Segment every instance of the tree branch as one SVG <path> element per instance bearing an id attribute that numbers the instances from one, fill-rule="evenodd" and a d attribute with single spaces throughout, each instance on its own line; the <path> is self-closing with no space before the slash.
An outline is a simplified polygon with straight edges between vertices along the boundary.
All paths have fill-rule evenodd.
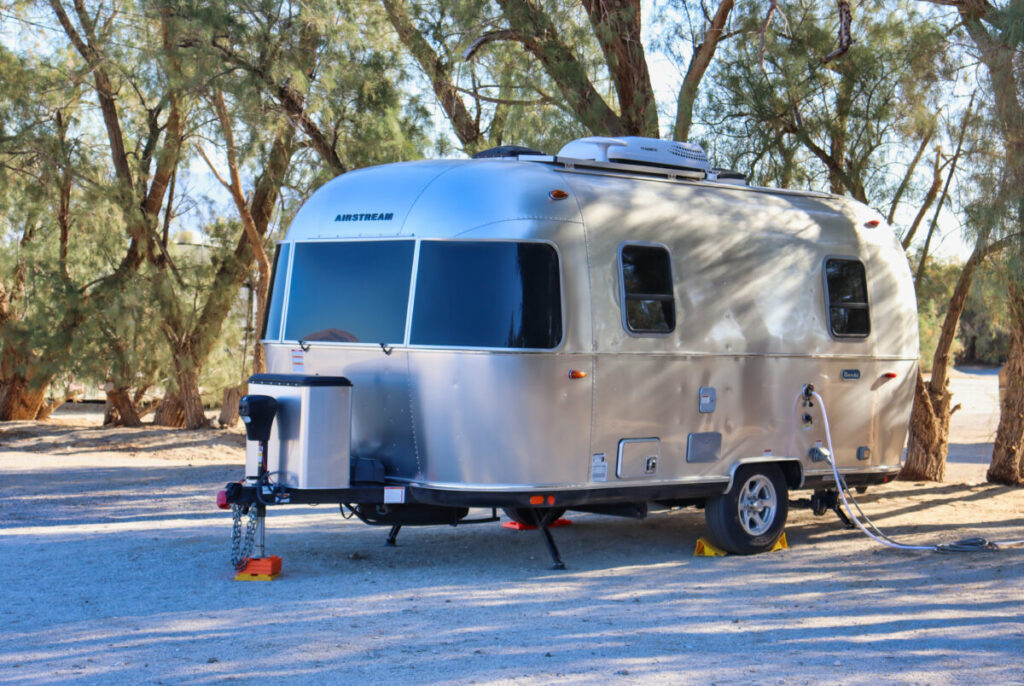
<path id="1" fill-rule="evenodd" d="M 920 207 L 915 217 L 906 234 L 900 242 L 904 250 L 908 249 L 925 215 L 937 196 L 940 188 L 942 184 L 941 147 L 936 149 L 936 155 L 933 167 L 933 175 L 932 182 Z"/>
<path id="2" fill-rule="evenodd" d="M 470 150 L 476 146 L 480 138 L 479 124 L 469 112 L 458 93 L 450 74 L 450 66 L 440 57 L 415 25 L 410 15 L 407 0 L 381 0 L 390 21 L 400 39 L 420 66 L 431 83 L 432 88 L 448 119 L 456 135 L 463 146 Z"/>
<path id="3" fill-rule="evenodd" d="M 501 29 L 484 33 L 479 37 L 463 52 L 462 59 L 466 61 L 471 61 L 482 47 L 490 43 L 495 42 L 512 41 L 521 42 L 521 38 L 513 29 Z"/>
<path id="4" fill-rule="evenodd" d="M 963 118 L 956 149 L 950 163 L 950 167 L 942 193 L 935 210 L 915 276 L 915 284 L 920 284 L 928 255 L 930 244 L 936 228 L 939 215 L 946 200 L 951 182 L 954 176 L 956 167 L 962 151 L 966 132 L 970 118 L 976 91 L 972 96 Z"/>
<path id="5" fill-rule="evenodd" d="M 894 196 L 887 217 L 887 223 L 892 224 L 896 211 L 902 196 L 909 185 L 910 180 L 928 144 L 933 137 L 936 130 L 932 125 L 925 133 L 913 159 L 908 167 Z"/>
<path id="6" fill-rule="evenodd" d="M 837 0 L 837 4 L 839 13 L 838 44 L 835 50 L 823 58 L 822 62 L 826 64 L 836 58 L 846 53 L 854 42 L 851 31 L 852 18 L 849 0 Z"/>
<path id="7" fill-rule="evenodd" d="M 719 44 L 726 37 L 723 33 L 728 17 L 734 5 L 734 0 L 722 0 L 705 33 L 703 42 L 695 48 L 677 97 L 677 110 L 672 139 L 679 141 L 687 140 L 692 123 L 693 113 L 699 86 Z"/>
<path id="8" fill-rule="evenodd" d="M 518 35 L 523 46 L 537 58 L 547 73 L 558 86 L 563 99 L 578 121 L 594 135 L 629 135 L 622 121 L 597 92 L 589 78 L 586 67 L 560 38 L 561 33 L 541 7 L 533 0 L 497 0 L 510 26 Z"/>

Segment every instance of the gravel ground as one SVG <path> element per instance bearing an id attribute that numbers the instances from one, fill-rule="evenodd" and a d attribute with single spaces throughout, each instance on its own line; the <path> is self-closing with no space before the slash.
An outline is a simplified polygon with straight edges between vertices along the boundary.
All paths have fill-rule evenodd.
<path id="1" fill-rule="evenodd" d="M 279 683 L 408 682 L 437 684 L 574 683 L 670 684 L 691 683 L 1024 683 L 1024 548 L 964 555 L 892 551 L 805 511 L 791 513 L 786 551 L 751 557 L 696 558 L 692 549 L 704 531 L 702 513 L 687 510 L 654 515 L 641 522 L 591 515 L 571 515 L 573 526 L 553 531 L 570 569 L 553 572 L 539 533 L 506 530 L 495 524 L 405 529 L 396 548 L 383 547 L 386 530 L 343 520 L 332 507 L 281 507 L 268 516 L 268 552 L 284 558 L 284 574 L 274 582 L 235 583 L 228 561 L 230 517 L 212 506 L 213 493 L 242 473 L 243 437 L 240 433 L 97 429 L 98 415 L 67 412 L 47 423 L 11 423 L 0 426 L 0 550 L 5 594 L 0 609 L 0 684 L 202 684 L 267 678 Z M 870 490 L 860 501 L 879 527 L 911 543 L 939 542 L 979 535 L 999 540 L 1024 538 L 1024 491 L 983 484 L 997 413 L 997 377 L 980 369 L 953 375 L 953 391 L 966 408 L 955 415 L 947 484 L 896 483 Z"/>

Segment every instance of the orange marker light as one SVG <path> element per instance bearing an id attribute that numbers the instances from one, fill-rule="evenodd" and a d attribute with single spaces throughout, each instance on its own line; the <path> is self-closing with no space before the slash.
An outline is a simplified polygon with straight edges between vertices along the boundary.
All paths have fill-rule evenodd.
<path id="1" fill-rule="evenodd" d="M 560 200 L 568 198 L 569 194 L 565 191 L 560 189 L 556 189 L 549 192 L 549 198 L 553 200 Z"/>
<path id="2" fill-rule="evenodd" d="M 544 497 L 539 495 L 535 496 L 531 496 L 529 501 L 531 505 L 542 505 L 544 501 Z"/>
<path id="3" fill-rule="evenodd" d="M 570 370 L 568 375 L 570 379 L 581 379 L 587 377 L 587 372 L 580 370 Z"/>

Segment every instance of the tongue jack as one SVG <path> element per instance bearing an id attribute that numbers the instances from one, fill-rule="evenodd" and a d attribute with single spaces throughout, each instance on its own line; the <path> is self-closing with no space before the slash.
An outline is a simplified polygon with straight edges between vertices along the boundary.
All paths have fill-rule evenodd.
<path id="1" fill-rule="evenodd" d="M 245 567 L 238 572 L 236 580 L 271 580 L 280 573 L 281 559 L 275 556 L 265 558 L 265 523 L 266 505 L 263 499 L 263 492 L 268 480 L 268 445 L 274 420 L 278 410 L 278 402 L 274 397 L 263 395 L 246 395 L 239 400 L 239 414 L 245 425 L 248 440 L 257 442 L 259 459 L 256 490 L 257 502 L 249 507 L 256 507 L 257 517 L 257 533 L 258 541 L 254 557 L 249 559 Z"/>

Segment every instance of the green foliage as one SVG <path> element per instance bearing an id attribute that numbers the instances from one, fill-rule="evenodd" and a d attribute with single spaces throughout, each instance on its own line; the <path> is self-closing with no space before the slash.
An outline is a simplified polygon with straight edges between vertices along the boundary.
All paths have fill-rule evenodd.
<path id="1" fill-rule="evenodd" d="M 952 357 L 959 364 L 1002 365 L 1008 355 L 1010 326 L 1005 297 L 1006 261 L 986 262 L 976 271 L 951 352 Z M 930 260 L 924 277 L 917 288 L 922 369 L 929 372 L 945 315 L 962 266 L 957 260 Z M 914 255 L 912 263 L 919 259 L 919 255 Z"/>
<path id="2" fill-rule="evenodd" d="M 909 160 L 913 150 L 907 143 L 935 126 L 936 112 L 953 65 L 946 56 L 946 36 L 941 26 L 921 16 L 914 3 L 873 0 L 854 7 L 855 42 L 847 53 L 827 64 L 821 59 L 833 49 L 838 18 L 835 3 L 796 2 L 785 5 L 785 20 L 778 16 L 766 35 L 763 54 L 759 38 L 764 20 L 764 8 L 759 4 L 743 5 L 734 10 L 735 29 L 743 34 L 722 43 L 710 72 L 716 88 L 707 89 L 699 110 L 707 133 L 704 140 L 720 161 L 748 173 L 756 183 L 794 187 L 830 188 L 834 192 L 862 195 L 871 204 L 887 209 L 898 179 L 891 176 L 894 158 Z"/>
<path id="3" fill-rule="evenodd" d="M 1011 326 L 1006 297 L 1006 259 L 988 264 L 977 272 L 961 319 L 958 339 L 962 344 L 962 351 L 957 356 L 957 361 L 963 363 L 991 365 L 1002 365 L 1006 362 L 1009 351 Z"/>

